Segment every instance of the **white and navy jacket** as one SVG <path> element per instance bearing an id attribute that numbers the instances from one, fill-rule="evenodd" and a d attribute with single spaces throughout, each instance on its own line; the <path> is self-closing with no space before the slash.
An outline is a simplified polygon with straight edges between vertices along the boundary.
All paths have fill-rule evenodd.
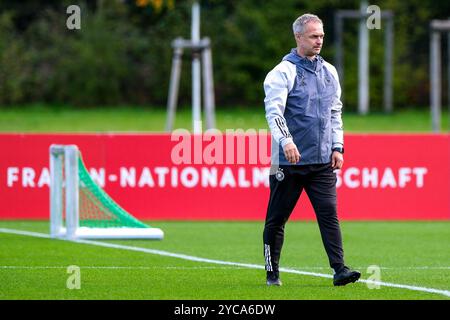
<path id="1" fill-rule="evenodd" d="M 330 163 L 331 159 L 332 148 L 343 147 L 343 125 L 341 115 L 342 111 L 341 90 L 336 68 L 317 55 L 313 61 L 299 56 L 294 48 L 275 68 L 268 73 L 264 82 L 265 98 L 265 108 L 266 116 L 272 135 L 272 164 L 283 165 L 290 165 L 283 154 L 283 147 L 290 142 L 295 143 L 301 155 L 301 159 L 298 165 Z"/>

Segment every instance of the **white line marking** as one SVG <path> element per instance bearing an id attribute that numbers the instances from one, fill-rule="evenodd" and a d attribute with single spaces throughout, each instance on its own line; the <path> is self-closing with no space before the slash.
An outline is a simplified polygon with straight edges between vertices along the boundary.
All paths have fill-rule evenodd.
<path id="1" fill-rule="evenodd" d="M 33 232 L 29 231 L 20 230 L 4 228 L 0 228 L 0 232 L 6 233 L 13 234 L 25 235 L 30 236 L 44 238 L 50 238 L 50 235 L 46 234 Z"/>
<path id="2" fill-rule="evenodd" d="M 380 269 L 385 270 L 450 270 L 450 267 L 442 266 L 423 266 L 405 267 L 407 266 L 401 267 L 381 267 L 380 265 Z M 310 266 L 293 266 L 287 268 L 298 269 L 319 270 L 331 270 L 330 267 Z M 368 267 L 366 266 L 355 266 L 354 269 L 365 269 Z"/>
<path id="3" fill-rule="evenodd" d="M 87 244 L 111 248 L 141 252 L 176 258 L 192 261 L 231 266 L 236 266 L 246 268 L 265 270 L 264 266 L 255 264 L 241 263 L 226 261 L 203 258 L 153 249 L 139 247 L 135 247 L 110 243 L 87 240 L 76 240 L 72 242 L 78 243 Z M 445 290 L 415 286 L 391 283 L 379 281 L 374 281 L 361 279 L 357 282 L 368 283 L 382 286 L 406 289 L 416 291 L 440 294 L 450 298 L 450 290 Z M 0 228 L 0 232 L 14 234 L 37 237 L 44 238 L 50 238 L 50 236 L 46 234 L 20 230 Z M 329 274 L 317 273 L 291 269 L 289 268 L 280 268 L 281 272 L 327 278 L 333 278 L 333 276 Z"/>
<path id="4" fill-rule="evenodd" d="M 198 266 L 194 267 L 178 266 L 84 266 L 80 265 L 79 268 L 82 269 L 110 269 L 115 270 L 119 269 L 134 270 L 132 269 L 139 270 L 154 270 L 159 269 L 174 270 L 172 269 L 179 270 L 224 270 L 229 270 L 246 269 L 248 268 L 233 267 L 235 266 L 225 267 L 218 267 L 208 266 L 210 267 L 204 266 L 202 267 Z M 62 266 L 23 266 L 5 265 L 0 267 L 0 269 L 33 269 L 31 270 L 38 269 L 67 269 L 68 265 Z"/>
<path id="5" fill-rule="evenodd" d="M 245 269 L 247 268 L 233 266 L 229 267 L 200 266 L 193 267 L 181 266 L 79 266 L 80 268 L 89 269 L 184 269 L 188 270 L 215 269 L 223 269 L 232 270 Z M 67 265 L 61 266 L 28 266 L 0 265 L 0 269 L 50 269 L 67 268 Z M 393 270 L 446 270 L 450 269 L 450 267 L 430 267 L 426 266 L 420 267 L 380 267 L 380 269 Z M 305 266 L 301 267 L 287 267 L 287 269 L 300 270 L 316 270 L 314 269 L 323 270 L 330 270 L 330 267 L 312 267 Z M 367 267 L 354 267 L 354 269 L 364 269 Z"/>

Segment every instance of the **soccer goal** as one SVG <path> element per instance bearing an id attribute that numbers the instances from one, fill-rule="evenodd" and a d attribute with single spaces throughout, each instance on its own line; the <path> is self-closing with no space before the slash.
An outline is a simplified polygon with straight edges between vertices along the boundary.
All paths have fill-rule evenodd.
<path id="1" fill-rule="evenodd" d="M 144 224 L 122 208 L 92 179 L 82 159 L 81 154 L 76 145 L 50 145 L 50 174 L 51 178 L 50 191 L 50 233 L 52 238 L 81 239 L 162 239 L 164 235 L 162 230 Z"/>

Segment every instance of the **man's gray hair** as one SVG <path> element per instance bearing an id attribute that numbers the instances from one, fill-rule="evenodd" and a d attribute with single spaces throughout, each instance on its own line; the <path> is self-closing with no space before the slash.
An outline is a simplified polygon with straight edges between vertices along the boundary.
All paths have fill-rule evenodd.
<path id="1" fill-rule="evenodd" d="M 293 32 L 294 34 L 298 33 L 302 34 L 304 33 L 306 28 L 306 24 L 310 22 L 318 22 L 322 24 L 323 26 L 323 23 L 321 19 L 317 16 L 313 14 L 307 13 L 308 14 L 304 14 L 297 18 L 293 24 Z"/>

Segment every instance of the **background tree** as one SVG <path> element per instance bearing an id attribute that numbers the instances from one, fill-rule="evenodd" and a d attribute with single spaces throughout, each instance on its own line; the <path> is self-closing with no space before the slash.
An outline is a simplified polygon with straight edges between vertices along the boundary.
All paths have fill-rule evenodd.
<path id="1" fill-rule="evenodd" d="M 192 0 L 123 0 L 78 2 L 82 9 L 82 30 L 68 30 L 65 25 L 66 9 L 73 1 L 65 0 L 58 2 L 48 0 L 22 1 L 5 0 L 0 3 L 0 106 L 15 107 L 21 104 L 39 103 L 73 105 L 84 107 L 124 104 L 166 106 L 172 55 L 171 41 L 177 37 L 190 38 L 191 12 Z M 256 0 L 237 1 L 223 0 L 201 0 L 201 35 L 210 37 L 212 41 L 213 62 L 217 105 L 221 107 L 248 106 L 262 107 L 264 96 L 262 84 L 265 76 L 295 44 L 291 31 L 292 22 L 301 14 L 309 12 L 319 15 L 325 23 L 325 45 L 321 55 L 327 60 L 334 63 L 334 48 L 333 15 L 336 9 L 359 9 L 359 0 L 336 1 Z M 450 15 L 450 2 L 381 0 L 370 3 L 394 11 L 394 107 L 429 106 L 429 20 L 434 19 L 447 19 Z M 357 21 L 347 21 L 344 42 L 345 79 L 343 84 L 346 110 L 355 110 L 357 102 Z M 371 110 L 381 110 L 383 74 L 383 24 L 382 30 L 370 30 L 370 94 Z M 190 102 L 190 56 L 185 53 L 180 91 L 180 103 L 188 106 Z"/>

